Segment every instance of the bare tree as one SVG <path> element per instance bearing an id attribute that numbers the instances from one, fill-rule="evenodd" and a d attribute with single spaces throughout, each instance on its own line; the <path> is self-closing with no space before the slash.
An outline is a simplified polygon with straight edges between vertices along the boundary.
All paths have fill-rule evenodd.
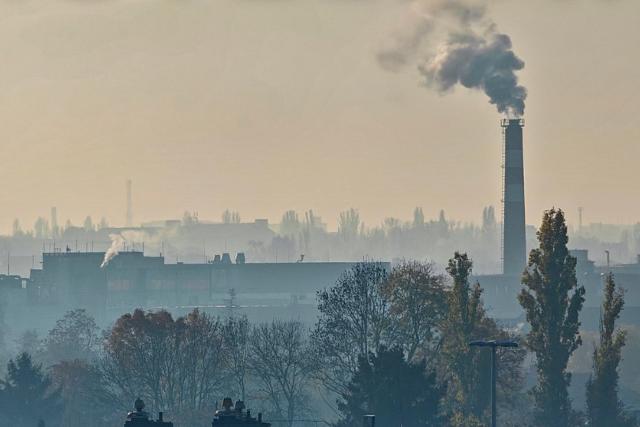
<path id="1" fill-rule="evenodd" d="M 232 317 L 227 320 L 224 326 L 223 332 L 224 338 L 224 345 L 228 353 L 228 365 L 231 372 L 231 376 L 240 395 L 242 401 L 246 401 L 247 378 L 249 373 L 250 355 L 251 348 L 250 345 L 251 331 L 249 323 L 246 317 L 236 318 Z"/>
<path id="2" fill-rule="evenodd" d="M 62 420 L 62 425 L 66 427 L 83 427 L 87 425 L 87 420 L 90 419 L 92 427 L 104 427 L 111 426 L 121 420 L 121 416 L 105 386 L 102 375 L 98 367 L 84 361 L 76 360 L 70 361 L 63 361 L 54 365 L 51 369 L 52 386 L 59 391 L 63 401 Z"/>
<path id="3" fill-rule="evenodd" d="M 60 319 L 56 323 L 55 327 L 50 331 L 44 341 L 44 352 L 47 362 L 54 364 L 64 360 L 71 361 L 76 359 L 88 361 L 93 360 L 97 357 L 100 350 L 101 340 L 100 329 L 93 318 L 83 309 L 77 309 L 68 312 Z"/>
<path id="4" fill-rule="evenodd" d="M 311 349 L 302 323 L 298 321 L 276 321 L 269 323 L 264 323 L 253 328 L 251 339 L 251 369 L 258 382 L 260 392 L 270 404 L 277 415 L 286 418 L 289 427 L 293 426 L 293 420 L 308 410 L 308 396 L 307 389 L 311 382 L 315 368 L 314 359 L 311 354 Z"/>
<path id="5" fill-rule="evenodd" d="M 370 352 L 375 352 L 381 345 L 396 342 L 393 334 L 389 303 L 381 293 L 380 288 L 387 278 L 387 272 L 384 264 L 373 262 L 358 263 L 341 276 L 333 287 L 318 292 L 318 308 L 320 314 L 313 333 L 313 343 L 317 348 L 316 354 L 320 359 L 324 368 L 319 373 L 323 384 L 332 391 L 343 394 L 352 376 L 357 370 L 360 357 L 368 357 Z"/>
<path id="6" fill-rule="evenodd" d="M 198 311 L 194 310 L 186 316 L 176 321 L 176 339 L 180 348 L 177 366 L 176 391 L 179 399 L 175 404 L 183 419 L 195 424 L 209 417 L 214 408 L 215 396 L 221 391 L 227 371 L 224 349 L 223 325 L 220 321 Z"/>

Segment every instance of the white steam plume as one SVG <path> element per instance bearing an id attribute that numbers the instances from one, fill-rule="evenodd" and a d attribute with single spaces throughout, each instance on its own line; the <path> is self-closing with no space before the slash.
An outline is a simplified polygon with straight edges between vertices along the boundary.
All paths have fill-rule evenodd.
<path id="1" fill-rule="evenodd" d="M 101 268 L 107 266 L 112 259 L 119 254 L 119 252 L 123 250 L 127 242 L 135 243 L 138 242 L 144 242 L 145 237 L 145 233 L 140 231 L 127 230 L 122 232 L 118 234 L 113 233 L 108 235 L 111 241 L 111 245 L 105 253 L 104 259 L 102 265 L 101 263 Z"/>
<path id="2" fill-rule="evenodd" d="M 111 245 L 105 253 L 103 261 L 101 265 L 101 269 L 102 268 L 106 267 L 113 258 L 118 255 L 120 251 L 124 248 L 125 241 L 124 237 L 120 234 L 108 234 L 111 241 Z"/>

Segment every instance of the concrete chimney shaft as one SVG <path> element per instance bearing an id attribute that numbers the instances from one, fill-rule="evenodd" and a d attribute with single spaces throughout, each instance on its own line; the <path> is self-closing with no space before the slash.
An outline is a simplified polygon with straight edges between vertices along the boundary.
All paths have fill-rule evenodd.
<path id="1" fill-rule="evenodd" d="M 524 121 L 520 119 L 506 119 L 501 121 L 504 137 L 504 178 L 503 211 L 503 274 L 508 275 L 521 275 L 526 265 L 525 207 L 524 192 L 523 145 L 523 133 Z"/>

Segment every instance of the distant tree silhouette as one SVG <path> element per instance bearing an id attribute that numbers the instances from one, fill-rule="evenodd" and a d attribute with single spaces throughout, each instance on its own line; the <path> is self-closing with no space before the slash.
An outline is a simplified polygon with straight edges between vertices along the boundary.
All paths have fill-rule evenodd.
<path id="1" fill-rule="evenodd" d="M 186 211 L 183 213 L 183 217 L 182 222 L 183 226 L 189 226 L 194 225 L 198 223 L 198 219 L 197 214 L 189 212 L 190 211 Z"/>
<path id="2" fill-rule="evenodd" d="M 62 417 L 62 423 L 64 427 L 86 427 L 89 419 L 92 427 L 110 427 L 116 425 L 122 419 L 118 412 L 119 408 L 114 404 L 114 400 L 97 366 L 77 359 L 70 361 L 63 361 L 51 367 L 51 378 L 54 385 L 60 391 L 64 409 Z"/>
<path id="3" fill-rule="evenodd" d="M 41 366 L 33 363 L 30 354 L 22 353 L 14 360 L 8 362 L 6 378 L 1 382 L 0 397 L 0 426 L 5 427 L 28 426 L 35 426 L 40 419 L 47 420 L 47 426 L 57 426 L 62 413 L 62 403 L 59 391 L 53 388 L 50 378 L 44 374 Z"/>
<path id="4" fill-rule="evenodd" d="M 413 227 L 415 228 L 419 228 L 424 227 L 425 219 L 424 215 L 423 210 L 421 207 L 417 207 L 414 209 L 413 218 Z"/>
<path id="5" fill-rule="evenodd" d="M 360 226 L 360 219 L 359 212 L 355 209 L 351 208 L 351 209 L 341 212 L 339 216 L 338 227 L 338 233 L 345 241 L 349 241 L 355 239 L 358 234 Z"/>
<path id="6" fill-rule="evenodd" d="M 87 216 L 84 221 L 83 226 L 84 231 L 87 232 L 91 232 L 95 231 L 95 227 L 93 223 L 91 216 Z"/>
<path id="7" fill-rule="evenodd" d="M 241 220 L 240 214 L 236 211 L 231 211 L 227 209 L 223 212 L 222 216 L 222 220 L 224 224 L 238 224 L 242 221 Z"/>
<path id="8" fill-rule="evenodd" d="M 15 237 L 22 237 L 26 234 L 22 229 L 19 219 L 15 218 L 12 227 L 12 236 Z"/>
<path id="9" fill-rule="evenodd" d="M 283 235 L 297 237 L 297 236 L 301 229 L 301 223 L 298 216 L 296 212 L 292 210 L 288 210 L 283 214 L 280 225 L 280 233 Z"/>
<path id="10" fill-rule="evenodd" d="M 376 425 L 413 427 L 424 426 L 442 426 L 444 421 L 440 408 L 440 401 L 444 396 L 446 387 L 437 384 L 435 371 L 427 371 L 425 361 L 414 364 L 407 362 L 401 349 L 397 347 L 392 349 L 379 348 L 376 354 L 360 358 L 357 372 L 349 384 L 345 398 L 339 402 L 339 409 L 344 418 L 336 425 L 343 427 L 361 425 L 363 414 L 376 414 Z"/>
<path id="11" fill-rule="evenodd" d="M 96 324 L 94 319 L 83 309 L 70 310 L 60 319 L 56 323 L 53 329 L 50 330 L 43 342 L 45 356 L 47 361 L 52 364 L 65 360 L 82 360 L 89 361 L 97 358 L 102 342 L 99 328 Z"/>
<path id="12" fill-rule="evenodd" d="M 577 286 L 576 271 L 576 259 L 570 255 L 567 248 L 568 238 L 563 210 L 552 209 L 544 213 L 542 224 L 538 232 L 539 248 L 531 251 L 527 268 L 522 280 L 525 287 L 519 295 L 519 300 L 524 310 L 531 329 L 527 336 L 527 346 L 536 354 L 538 382 L 533 391 L 536 407 L 535 416 L 537 425 L 552 427 L 566 427 L 571 419 L 571 406 L 567 389 L 571 380 L 571 374 L 566 370 L 569 357 L 581 344 L 579 314 L 584 302 L 584 287 Z"/>
<path id="13" fill-rule="evenodd" d="M 97 230 L 105 229 L 109 227 L 109 225 L 106 218 L 105 217 L 101 217 L 100 221 L 97 228 L 99 229 Z"/>
<path id="14" fill-rule="evenodd" d="M 41 217 L 38 217 L 34 225 L 34 234 L 36 239 L 45 239 L 49 237 L 50 233 L 49 225 L 47 220 Z"/>
<path id="15" fill-rule="evenodd" d="M 495 210 L 493 206 L 488 206 L 483 209 L 482 220 L 482 231 L 485 233 L 492 233 L 496 229 L 497 225 L 495 214 Z"/>
<path id="16" fill-rule="evenodd" d="M 593 373 L 588 382 L 586 388 L 587 414 L 590 425 L 599 426 L 623 427 L 636 424 L 623 412 L 623 405 L 618 396 L 618 382 L 619 376 L 618 369 L 621 359 L 621 352 L 626 340 L 626 332 L 616 328 L 615 322 L 619 317 L 624 305 L 624 295 L 622 290 L 617 288 L 612 273 L 606 276 L 603 305 L 601 309 L 600 330 L 600 338 L 598 346 L 593 351 Z"/>

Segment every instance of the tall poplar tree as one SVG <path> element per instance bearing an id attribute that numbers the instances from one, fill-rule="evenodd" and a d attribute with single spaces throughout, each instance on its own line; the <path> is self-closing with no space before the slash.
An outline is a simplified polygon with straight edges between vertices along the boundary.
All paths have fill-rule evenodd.
<path id="1" fill-rule="evenodd" d="M 588 382 L 586 389 L 587 413 L 589 424 L 595 426 L 606 425 L 614 427 L 632 426 L 636 424 L 624 413 L 622 403 L 618 397 L 618 381 L 619 377 L 618 368 L 621 358 L 621 353 L 626 337 L 625 331 L 616 328 L 615 322 L 619 317 L 624 305 L 624 295 L 622 290 L 617 288 L 612 274 L 608 274 L 606 278 L 600 324 L 600 338 L 599 345 L 595 348 L 593 356 L 593 373 Z"/>
<path id="2" fill-rule="evenodd" d="M 567 427 L 571 416 L 571 404 L 567 389 L 571 380 L 571 374 L 566 370 L 569 357 L 581 344 L 579 314 L 584 302 L 584 287 L 578 286 L 576 276 L 576 259 L 570 255 L 567 247 L 568 239 L 564 213 L 560 210 L 552 209 L 544 213 L 542 224 L 538 232 L 539 248 L 531 251 L 527 268 L 524 273 L 522 281 L 525 286 L 518 297 L 520 303 L 524 309 L 531 329 L 527 337 L 527 345 L 536 354 L 538 382 L 534 389 L 536 425 L 551 427 Z"/>
<path id="3" fill-rule="evenodd" d="M 472 262 L 465 253 L 461 254 L 456 252 L 453 258 L 449 260 L 447 271 L 451 277 L 453 284 L 448 296 L 448 311 L 442 326 L 443 337 L 441 355 L 446 362 L 446 369 L 450 376 L 450 394 L 454 412 L 453 424 L 465 424 L 480 423 L 479 417 L 484 405 L 476 401 L 475 397 L 487 395 L 479 392 L 477 385 L 481 382 L 479 378 L 478 361 L 479 354 L 469 347 L 469 341 L 482 337 L 476 336 L 477 329 L 484 315 L 481 297 L 482 290 L 478 284 L 471 286 L 469 282 L 472 269 Z"/>

